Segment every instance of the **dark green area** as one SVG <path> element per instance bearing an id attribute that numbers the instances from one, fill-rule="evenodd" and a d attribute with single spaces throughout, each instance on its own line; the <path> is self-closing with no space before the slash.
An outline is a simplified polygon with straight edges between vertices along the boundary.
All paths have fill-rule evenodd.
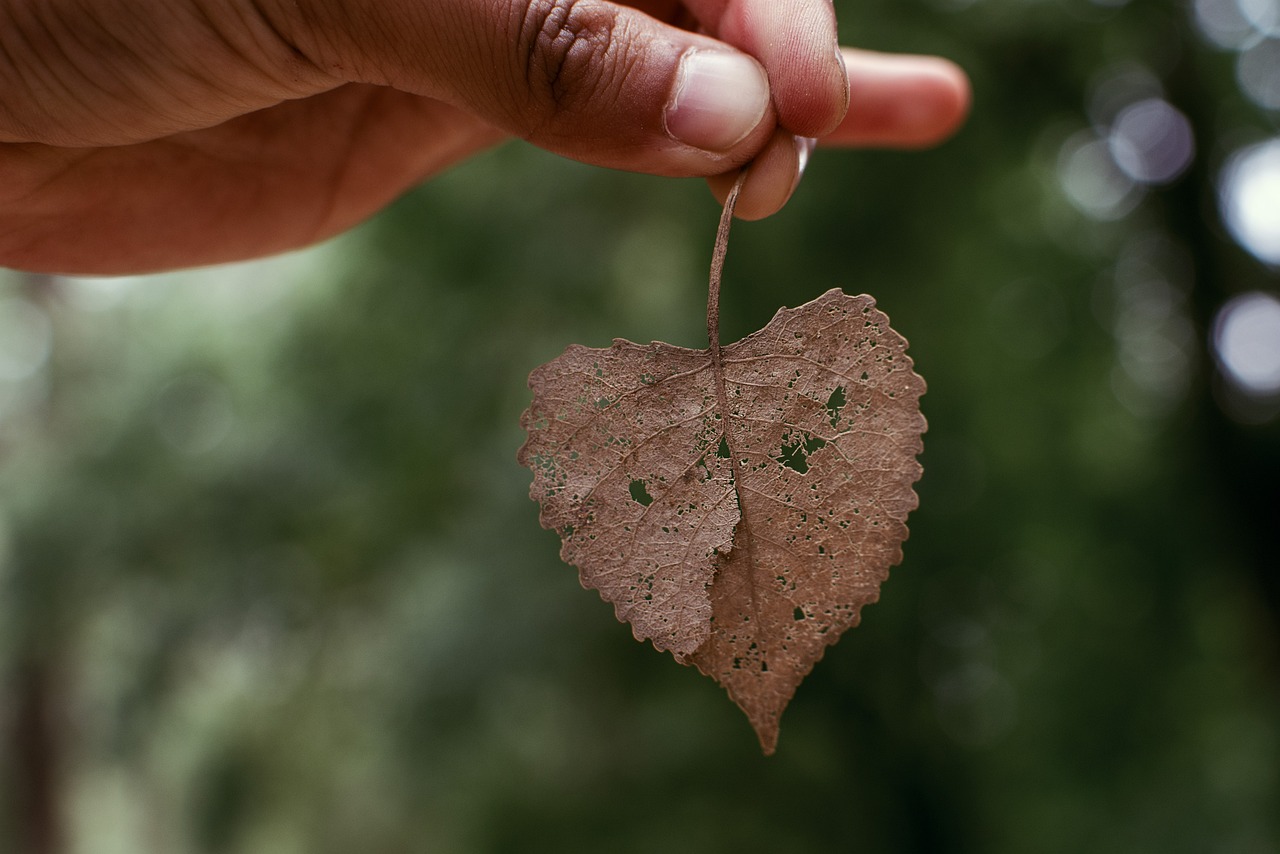
<path id="1" fill-rule="evenodd" d="M 774 459 L 782 465 L 802 474 L 808 471 L 808 456 L 826 445 L 826 441 L 818 437 L 802 434 L 790 438 L 784 437 L 780 455 Z"/>
<path id="2" fill-rule="evenodd" d="M 646 484 L 643 480 L 633 479 L 630 483 L 629 488 L 629 492 L 632 499 L 643 506 L 648 506 L 652 504 L 653 498 L 648 492 Z"/>
<path id="3" fill-rule="evenodd" d="M 607 347 L 614 337 L 703 346 L 706 275 L 718 209 L 701 183 L 604 172 L 512 143 L 440 177 L 324 252 L 238 273 L 132 285 L 119 300 L 98 286 L 12 276 L 0 283 L 0 312 L 19 296 L 49 318 L 52 353 L 37 375 L 0 375 L 0 851 L 435 854 L 505 852 L 956 852 L 960 854 L 1158 854 L 1280 851 L 1280 427 L 1230 418 L 1208 343 L 1214 313 L 1234 293 L 1280 288 L 1280 279 L 1233 243 L 1218 218 L 1216 180 L 1234 147 L 1276 135 L 1276 119 L 1239 93 L 1233 53 L 1205 43 L 1183 2 L 869 0 L 840 3 L 846 39 L 874 49 L 945 53 L 972 73 L 976 110 L 960 137 L 931 152 L 818 152 L 788 209 L 768 221 L 735 225 L 725 271 L 722 331 L 730 342 L 833 286 L 876 296 L 928 383 L 923 481 L 903 559 L 858 627 L 827 652 L 784 715 L 778 755 L 765 760 L 745 719 L 714 683 L 635 639 L 561 561 L 515 460 L 530 370 L 576 343 Z M 1064 192 L 1063 159 L 1121 97 L 1161 96 L 1191 118 L 1198 152 L 1187 173 L 1109 220 L 1089 217 Z M 63 845 L 37 847 L 49 827 Z"/>
<path id="4" fill-rule="evenodd" d="M 840 413 L 843 408 L 846 404 L 845 390 L 843 386 L 837 386 L 833 391 L 826 403 L 826 408 L 832 428 L 839 429 Z"/>

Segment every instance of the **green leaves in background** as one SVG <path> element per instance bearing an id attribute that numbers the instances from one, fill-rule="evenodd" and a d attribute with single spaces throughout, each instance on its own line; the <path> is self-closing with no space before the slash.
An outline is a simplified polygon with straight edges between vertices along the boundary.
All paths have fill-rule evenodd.
<path id="1" fill-rule="evenodd" d="M 1277 131 L 1264 70 L 1274 38 L 1260 4 L 984 0 L 938 3 L 874 0 L 841 8 L 847 42 L 955 56 L 975 77 L 975 116 L 959 138 L 932 153 L 818 153 L 788 210 L 767 222 L 738 225 L 726 273 L 724 336 L 730 341 L 830 287 L 875 293 L 928 380 L 929 440 L 904 565 L 857 633 L 829 652 L 788 711 L 787 750 L 762 760 L 739 714 L 697 677 L 635 643 L 559 562 L 555 537 L 539 529 L 516 458 L 528 371 L 575 341 L 601 346 L 616 336 L 701 346 L 705 269 L 717 208 L 700 185 L 593 170 L 509 145 L 416 192 L 365 228 L 312 254 L 164 280 L 84 282 L 7 277 L 0 300 L 0 767 L 6 769 L 0 833 L 7 850 L 111 852 L 864 851 L 1080 852 L 1275 851 L 1280 738 L 1276 663 L 1279 445 L 1265 330 L 1278 285 L 1255 198 Z"/>

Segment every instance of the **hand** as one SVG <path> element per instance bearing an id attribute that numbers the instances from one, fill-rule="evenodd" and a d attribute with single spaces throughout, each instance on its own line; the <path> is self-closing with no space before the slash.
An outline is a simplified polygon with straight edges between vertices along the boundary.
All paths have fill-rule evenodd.
<path id="1" fill-rule="evenodd" d="M 303 246 L 347 229 L 426 178 L 510 135 L 586 163 L 662 175 L 711 177 L 721 193 L 739 167 L 754 162 L 738 211 L 745 219 L 767 216 L 782 207 L 800 177 L 810 137 L 843 145 L 921 146 L 948 136 L 968 110 L 968 85 L 962 73 L 944 60 L 838 50 L 830 0 L 444 0 L 0 0 L 0 264 L 31 270 L 85 273 L 128 273 L 249 258 Z"/>

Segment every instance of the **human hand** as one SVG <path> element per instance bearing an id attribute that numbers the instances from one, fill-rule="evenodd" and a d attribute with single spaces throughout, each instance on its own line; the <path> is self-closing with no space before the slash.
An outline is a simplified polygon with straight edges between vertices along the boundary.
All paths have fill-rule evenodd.
<path id="1" fill-rule="evenodd" d="M 753 163 L 738 215 L 758 219 L 779 210 L 798 182 L 812 137 L 839 145 L 922 146 L 938 141 L 958 126 L 968 107 L 968 86 L 962 72 L 943 60 L 838 50 L 830 0 L 227 0 L 0 0 L 0 264 L 31 270 L 85 273 L 127 273 L 251 258 L 302 246 L 336 234 L 365 218 L 417 183 L 509 135 L 586 163 L 668 176 L 707 176 L 721 195 L 742 165 Z"/>

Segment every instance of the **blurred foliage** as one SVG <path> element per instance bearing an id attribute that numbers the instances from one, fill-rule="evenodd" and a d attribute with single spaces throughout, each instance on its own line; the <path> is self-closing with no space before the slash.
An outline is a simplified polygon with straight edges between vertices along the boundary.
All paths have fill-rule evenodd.
<path id="1" fill-rule="evenodd" d="M 541 530 L 516 458 L 528 371 L 574 342 L 604 346 L 615 336 L 702 346 L 706 269 L 718 210 L 701 184 L 604 172 L 511 143 L 432 182 L 357 231 L 318 249 L 262 263 L 144 279 L 85 281 L 7 274 L 0 292 L 0 562 L 0 850 L 28 853 L 665 851 L 1068 852 L 1280 852 L 1280 435 L 1274 418 L 1233 419 L 1207 343 L 1214 313 L 1231 294 L 1280 288 L 1277 272 L 1251 259 L 1218 224 L 1215 181 L 1235 146 L 1276 134 L 1276 117 L 1239 92 L 1231 53 L 1198 36 L 1190 6 L 1157 0 L 863 0 L 840 4 L 845 41 L 879 49 L 948 54 L 974 77 L 974 117 L 959 138 L 930 153 L 818 153 L 794 201 L 776 218 L 734 228 L 725 277 L 724 336 L 731 341 L 832 286 L 877 295 L 928 381 L 925 473 L 904 560 L 863 620 L 817 667 L 784 717 L 779 754 L 764 760 L 745 720 L 713 683 L 639 643 L 558 559 L 556 536 Z M 1099 99 L 1135 75 L 1190 119 L 1198 154 L 1178 181 L 1145 188 L 1127 209 L 1091 216 L 1074 203 L 1061 164 L 1080 134 L 1098 130 Z"/>

